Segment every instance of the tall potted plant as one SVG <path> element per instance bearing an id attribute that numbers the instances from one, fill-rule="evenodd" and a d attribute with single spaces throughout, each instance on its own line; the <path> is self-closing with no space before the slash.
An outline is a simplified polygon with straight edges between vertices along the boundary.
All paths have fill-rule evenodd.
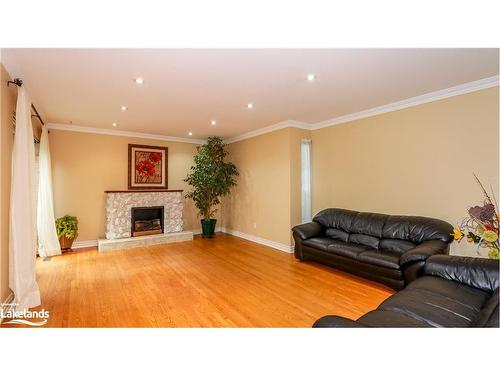
<path id="1" fill-rule="evenodd" d="M 75 216 L 66 215 L 61 217 L 56 220 L 56 229 L 60 244 L 62 250 L 66 250 L 71 249 L 73 242 L 78 235 L 78 220 Z"/>
<path id="2" fill-rule="evenodd" d="M 206 144 L 197 147 L 197 153 L 194 157 L 194 163 L 189 174 L 184 181 L 194 188 L 186 194 L 186 198 L 192 199 L 201 217 L 202 237 L 212 237 L 215 231 L 216 221 L 213 217 L 216 211 L 216 207 L 220 202 L 220 198 L 229 194 L 231 187 L 236 186 L 236 177 L 239 173 L 236 167 L 233 163 L 225 161 L 227 154 L 226 145 L 220 137 L 209 137 Z"/>

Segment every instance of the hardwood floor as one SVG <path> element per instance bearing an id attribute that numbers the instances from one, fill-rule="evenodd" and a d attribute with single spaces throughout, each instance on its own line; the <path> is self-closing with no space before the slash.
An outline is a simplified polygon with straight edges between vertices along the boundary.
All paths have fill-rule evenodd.
<path id="1" fill-rule="evenodd" d="M 118 251 L 100 254 L 94 249 L 79 250 L 45 261 L 37 259 L 37 273 L 43 304 L 37 310 L 44 308 L 51 313 L 46 327 L 310 327 L 317 318 L 327 314 L 337 314 L 355 319 L 373 308 L 394 292 L 386 287 L 318 264 L 296 261 L 292 255 L 229 235 L 218 234 L 214 239 L 203 239 L 195 237 L 194 241 Z"/>

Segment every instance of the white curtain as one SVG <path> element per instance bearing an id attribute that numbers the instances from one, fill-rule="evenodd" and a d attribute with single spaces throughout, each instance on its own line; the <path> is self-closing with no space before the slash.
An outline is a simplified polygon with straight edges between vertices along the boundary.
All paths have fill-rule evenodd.
<path id="1" fill-rule="evenodd" d="M 40 294 L 36 279 L 35 263 L 37 243 L 35 164 L 35 155 L 31 117 L 31 104 L 24 87 L 20 86 L 18 92 L 16 115 L 16 128 L 12 156 L 12 168 L 10 212 L 9 263 L 9 285 L 14 293 L 14 301 L 17 310 L 34 307 L 40 305 Z"/>
<path id="2" fill-rule="evenodd" d="M 55 222 L 53 206 L 51 160 L 47 126 L 43 126 L 39 147 L 39 168 L 38 191 L 37 223 L 38 231 L 38 252 L 41 257 L 47 257 L 61 254 L 60 244 L 59 243 L 55 226 Z"/>
<path id="3" fill-rule="evenodd" d="M 301 142 L 301 201 L 302 223 L 306 223 L 312 221 L 311 204 L 311 141 L 308 139 L 303 139 Z"/>

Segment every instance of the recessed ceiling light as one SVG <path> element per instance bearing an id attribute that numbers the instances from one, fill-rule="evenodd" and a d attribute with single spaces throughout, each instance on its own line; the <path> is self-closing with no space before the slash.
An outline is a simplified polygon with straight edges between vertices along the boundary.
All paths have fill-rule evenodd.
<path id="1" fill-rule="evenodd" d="M 115 127 L 117 126 L 117 123 L 112 123 L 112 126 Z"/>
<path id="2" fill-rule="evenodd" d="M 125 106 L 121 106 L 121 110 L 124 111 L 125 111 L 129 108 Z"/>
<path id="3" fill-rule="evenodd" d="M 188 132 L 188 135 L 191 136 L 194 134 L 192 132 Z"/>
<path id="4" fill-rule="evenodd" d="M 247 106 L 248 109 L 252 109 L 254 107 L 253 103 L 248 103 Z"/>
<path id="5" fill-rule="evenodd" d="M 308 74 L 307 76 L 307 80 L 310 81 L 314 81 L 316 78 L 317 77 L 313 74 Z"/>
<path id="6" fill-rule="evenodd" d="M 210 124 L 211 122 L 211 125 L 216 125 L 217 123 L 217 121 L 215 120 L 211 120 Z"/>
<path id="7" fill-rule="evenodd" d="M 135 82 L 138 84 L 142 84 L 144 83 L 144 79 L 140 77 L 139 77 L 135 79 Z"/>

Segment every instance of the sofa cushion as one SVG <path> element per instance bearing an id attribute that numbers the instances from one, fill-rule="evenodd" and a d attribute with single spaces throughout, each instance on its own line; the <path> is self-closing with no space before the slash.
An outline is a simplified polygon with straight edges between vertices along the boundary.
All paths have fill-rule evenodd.
<path id="1" fill-rule="evenodd" d="M 489 297 L 489 293 L 456 282 L 435 277 L 427 276 L 423 276 L 410 283 L 406 288 L 406 290 L 420 290 L 437 295 L 443 296 L 443 298 L 452 299 L 461 304 L 467 305 L 475 311 L 478 312 L 482 309 L 482 307 Z"/>
<path id="2" fill-rule="evenodd" d="M 327 251 L 328 246 L 334 243 L 338 242 L 339 241 L 326 237 L 314 237 L 303 241 L 302 244 L 313 248 L 325 251 Z"/>
<path id="3" fill-rule="evenodd" d="M 488 297 L 487 293 L 478 290 L 464 285 L 447 280 L 431 277 L 424 276 L 411 283 L 407 288 L 394 295 L 385 301 L 379 306 L 378 310 L 383 311 L 389 311 L 405 315 L 435 327 L 465 327 L 470 326 L 478 314 L 481 308 Z"/>
<path id="4" fill-rule="evenodd" d="M 391 328 L 398 327 L 396 328 L 415 327 L 421 327 L 425 328 L 432 327 L 431 325 L 424 321 L 416 319 L 412 316 L 392 311 L 385 311 L 375 310 L 366 314 L 357 320 L 357 322 L 365 326 L 372 327 L 380 327 L 382 328 L 387 327 Z"/>
<path id="5" fill-rule="evenodd" d="M 358 256 L 358 260 L 371 264 L 379 266 L 384 267 L 395 269 L 400 269 L 399 263 L 400 253 L 394 252 L 387 250 L 369 250 L 362 253 Z"/>
<path id="6" fill-rule="evenodd" d="M 498 287 L 492 295 L 486 302 L 479 313 L 474 320 L 470 326 L 477 327 L 498 327 L 499 321 L 498 322 L 499 293 Z M 496 325 L 492 325 L 492 323 L 496 323 Z"/>
<path id="7" fill-rule="evenodd" d="M 415 244 L 409 241 L 397 239 L 381 239 L 379 243 L 379 249 L 383 249 L 397 252 L 401 254 L 408 250 L 412 249 L 416 246 Z"/>
<path id="8" fill-rule="evenodd" d="M 351 234 L 350 233 L 348 241 L 353 243 L 365 245 L 372 248 L 377 249 L 379 245 L 379 238 L 373 236 L 362 234 Z"/>
<path id="9" fill-rule="evenodd" d="M 499 322 L 500 318 L 499 313 L 499 307 L 498 303 L 497 303 L 495 308 L 491 315 L 483 327 L 486 328 L 499 328 Z"/>
<path id="10" fill-rule="evenodd" d="M 329 245 L 326 251 L 330 253 L 335 255 L 347 257 L 353 259 L 357 259 L 360 254 L 370 249 L 370 248 L 364 245 L 356 244 L 347 242 L 347 243 L 342 242 L 334 240 L 334 242 Z"/>
<path id="11" fill-rule="evenodd" d="M 349 233 L 339 229 L 329 228 L 327 230 L 326 228 L 325 235 L 328 237 L 345 242 L 347 242 L 349 237 Z"/>

